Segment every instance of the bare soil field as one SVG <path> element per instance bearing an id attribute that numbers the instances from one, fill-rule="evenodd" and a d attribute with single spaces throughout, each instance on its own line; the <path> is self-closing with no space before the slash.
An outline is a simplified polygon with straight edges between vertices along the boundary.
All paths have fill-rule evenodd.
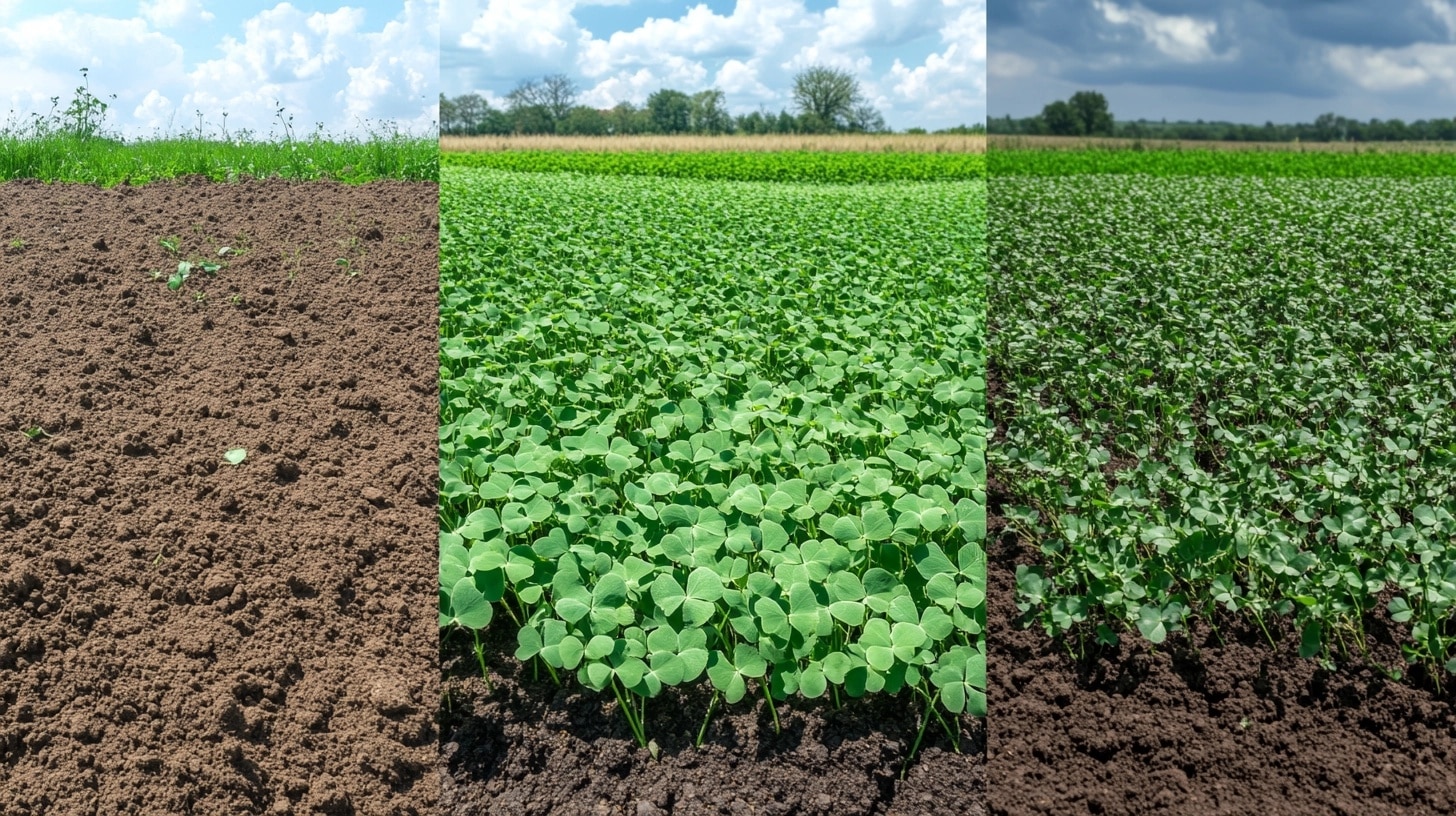
<path id="1" fill-rule="evenodd" d="M 439 792 L 434 714 L 438 702 L 435 606 L 438 188 L 434 183 L 245 181 L 226 185 L 189 179 L 112 188 L 19 181 L 0 186 L 0 620 L 0 782 L 6 814 L 413 814 L 434 812 Z M 247 453 L 237 465 L 224 458 L 235 448 Z"/>

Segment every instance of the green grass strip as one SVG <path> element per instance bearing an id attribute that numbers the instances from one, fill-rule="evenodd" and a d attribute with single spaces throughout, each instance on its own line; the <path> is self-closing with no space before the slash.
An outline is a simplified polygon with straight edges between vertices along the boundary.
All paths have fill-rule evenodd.
<path id="1" fill-rule="evenodd" d="M 248 142 L 180 138 L 149 140 L 128 143 L 104 137 L 81 138 L 64 133 L 24 138 L 0 133 L 0 180 L 37 179 L 47 182 L 87 183 L 108 187 L 123 183 L 138 184 L 196 174 L 217 181 L 233 181 L 244 177 L 310 180 L 328 177 L 353 184 L 380 179 L 438 181 L 439 168 L 438 142 L 434 139 L 403 136 L 376 137 L 365 140 L 328 140 L 318 139 Z"/>
<path id="2" fill-rule="evenodd" d="M 606 153 L 533 151 L 446 153 L 443 160 L 450 166 L 533 172 L 573 172 L 591 175 L 630 175 L 722 181 L 753 181 L 842 183 L 973 180 L 986 177 L 986 160 L 983 154 L 909 154 L 833 152 L 752 152 L 696 153 L 628 152 Z"/>
<path id="3" fill-rule="evenodd" d="M 1086 174 L 1221 177 L 1250 176 L 1300 178 L 1338 178 L 1381 177 L 1398 178 L 1456 176 L 1456 153 L 1357 153 L 1272 151 L 1248 152 L 1204 150 L 1084 150 L 1066 151 L 1044 150 L 997 150 L 993 148 L 987 160 L 988 171 L 994 176 L 1066 176 Z"/>

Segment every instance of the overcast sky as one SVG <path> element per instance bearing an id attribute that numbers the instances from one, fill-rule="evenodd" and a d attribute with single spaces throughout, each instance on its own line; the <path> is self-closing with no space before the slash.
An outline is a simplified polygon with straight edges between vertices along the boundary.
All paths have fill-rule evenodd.
<path id="1" fill-rule="evenodd" d="M 419 135 L 433 134 L 438 96 L 438 0 L 357 0 L 345 6 L 338 0 L 296 0 L 284 3 L 213 0 L 85 0 L 60 4 L 38 0 L 0 0 L 0 114 L 16 120 L 51 109 L 50 97 L 60 96 L 63 110 L 81 79 L 79 68 L 88 66 L 91 92 L 111 104 L 106 124 L 130 137 L 186 131 L 196 126 L 196 110 L 202 111 L 209 133 L 216 135 L 226 111 L 228 130 L 278 131 L 275 99 L 294 117 L 295 134 L 304 135 L 320 122 L 334 135 L 357 134 L 386 120 Z"/>
<path id="2" fill-rule="evenodd" d="M 476 91 L 500 108 L 504 96 L 522 80 L 560 72 L 573 78 L 582 91 L 580 102 L 605 109 L 625 100 L 641 105 L 653 91 L 667 86 L 690 93 L 713 87 L 724 90 L 731 113 L 746 113 L 762 106 L 773 112 L 793 106 L 789 95 L 794 72 L 818 62 L 853 71 L 866 95 L 893 128 L 938 128 L 985 121 L 985 0 L 523 0 L 442 0 L 441 83 L 448 97 Z"/>
<path id="3" fill-rule="evenodd" d="M 988 0 L 990 114 L 1026 117 L 1078 90 L 1098 90 L 1106 96 L 1116 119 L 1200 119 L 1256 123 L 1308 122 L 1326 111 L 1361 120 L 1397 118 L 1412 120 L 1456 116 L 1456 3 L 1451 0 L 1143 0 Z"/>

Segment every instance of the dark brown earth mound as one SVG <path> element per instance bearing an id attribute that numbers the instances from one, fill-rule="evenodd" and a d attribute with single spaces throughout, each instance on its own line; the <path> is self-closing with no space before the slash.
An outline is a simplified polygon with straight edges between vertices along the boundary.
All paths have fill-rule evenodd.
<path id="1" fill-rule="evenodd" d="M 772 717 L 760 693 L 729 707 L 719 703 L 710 720 L 702 748 L 693 747 L 712 696 L 704 685 L 670 690 L 648 703 L 646 732 L 660 749 L 658 760 L 637 745 L 612 696 L 580 688 L 568 677 L 560 687 L 511 658 L 491 661 L 491 690 L 481 679 L 474 655 L 457 632 L 443 649 L 446 694 L 441 727 L 445 781 L 443 810 L 458 814 L 510 814 L 514 816 L 719 816 L 856 816 L 874 814 L 901 816 L 979 816 L 985 812 L 984 722 L 964 717 L 960 755 L 934 721 L 927 730 L 918 755 L 899 778 L 917 734 L 920 709 L 905 696 L 874 695 L 845 702 L 839 710 L 824 702 L 796 698 L 777 704 L 781 733 L 775 734 Z M 510 655 L 516 644 L 494 627 L 485 653 Z"/>
<path id="2" fill-rule="evenodd" d="M 434 184 L 249 182 L 219 185 L 190 181 L 111 189 L 23 182 L 0 185 L 0 630 L 0 805 L 5 814 L 411 814 L 431 811 L 437 801 L 435 585 L 437 188 Z M 165 284 L 183 260 L 221 263 L 213 276 L 198 265 L 175 292 Z M 240 465 L 223 461 L 234 447 L 248 450 Z"/>
<path id="3" fill-rule="evenodd" d="M 1155 650 L 1137 637 L 1125 637 L 1117 648 L 1097 650 L 1089 641 L 1080 659 L 1037 627 L 1022 629 L 1015 604 L 1015 565 L 1038 563 L 1036 548 L 1006 529 L 1001 513 L 1008 492 L 992 472 L 988 501 L 990 538 L 988 542 L 989 722 L 987 771 L 990 813 L 1002 816 L 1069 814 L 1226 816 L 1431 815 L 1456 813 L 1456 700 L 1419 680 L 1393 681 L 1371 666 L 1353 664 L 1330 671 L 1298 655 L 1299 636 L 1289 627 L 1270 627 L 1277 649 L 1252 622 L 1224 620 L 1216 633 L 1204 624 Z M 1382 665 L 1399 667 L 1402 629 L 1376 617 L 1366 627 L 1373 658 Z"/>

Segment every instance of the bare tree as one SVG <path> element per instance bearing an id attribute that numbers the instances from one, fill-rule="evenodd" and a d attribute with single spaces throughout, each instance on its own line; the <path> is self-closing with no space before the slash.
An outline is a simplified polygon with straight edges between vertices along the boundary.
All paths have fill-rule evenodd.
<path id="1" fill-rule="evenodd" d="M 578 89 L 574 81 L 564 74 L 552 74 L 537 80 L 524 80 L 506 96 L 513 114 L 521 113 L 525 109 L 534 108 L 553 126 L 565 119 L 575 105 Z"/>

